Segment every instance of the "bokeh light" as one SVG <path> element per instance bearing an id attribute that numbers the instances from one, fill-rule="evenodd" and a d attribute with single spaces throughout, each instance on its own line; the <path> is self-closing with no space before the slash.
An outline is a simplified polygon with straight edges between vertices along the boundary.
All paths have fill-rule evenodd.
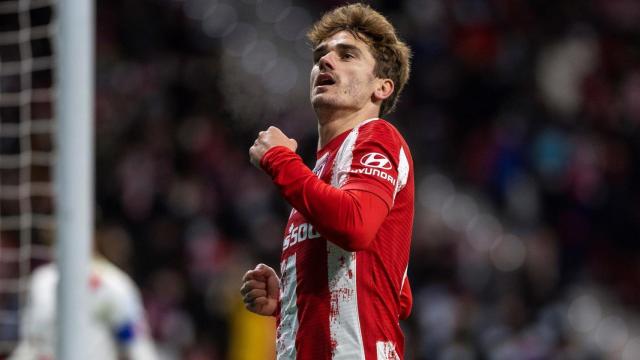
<path id="1" fill-rule="evenodd" d="M 588 295 L 583 295 L 573 300 L 568 309 L 568 320 L 572 327 L 578 331 L 583 332 L 588 332 L 595 329 L 601 320 L 602 314 L 602 310 L 599 301 L 592 296 Z"/>
<path id="2" fill-rule="evenodd" d="M 526 248 L 521 238 L 513 235 L 504 235 L 494 245 L 491 250 L 491 258 L 495 267 L 499 270 L 506 272 L 514 271 L 522 266 L 526 258 Z"/>

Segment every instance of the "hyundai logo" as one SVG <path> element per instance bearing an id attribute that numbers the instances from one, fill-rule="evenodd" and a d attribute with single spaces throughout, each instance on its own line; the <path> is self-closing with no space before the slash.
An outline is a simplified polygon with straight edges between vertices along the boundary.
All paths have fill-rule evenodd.
<path id="1" fill-rule="evenodd" d="M 376 152 L 372 152 L 367 154 L 361 158 L 360 163 L 365 166 L 370 167 L 386 170 L 392 169 L 392 165 L 389 159 L 384 155 Z"/>

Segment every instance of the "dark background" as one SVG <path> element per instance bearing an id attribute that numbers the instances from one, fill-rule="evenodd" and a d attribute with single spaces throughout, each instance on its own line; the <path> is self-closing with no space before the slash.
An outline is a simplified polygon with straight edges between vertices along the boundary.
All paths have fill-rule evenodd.
<path id="1" fill-rule="evenodd" d="M 492 358 L 499 359 L 639 357 L 635 319 L 640 299 L 640 201 L 639 180 L 640 68 L 640 1 L 456 1 L 414 0 L 370 2 L 390 19 L 414 51 L 412 76 L 395 113 L 388 117 L 405 136 L 412 149 L 416 174 L 416 218 L 409 275 L 416 300 L 412 318 L 406 323 L 408 359 Z M 205 358 L 223 358 L 230 353 L 232 312 L 221 304 L 234 296 L 244 270 L 264 261 L 277 269 L 284 221 L 289 210 L 265 175 L 250 166 L 247 151 L 258 131 L 274 124 L 299 141 L 301 156 L 312 166 L 317 142 L 315 118 L 308 103 L 308 72 L 312 63 L 304 33 L 309 24 L 340 1 L 186 1 L 102 1 L 98 3 L 97 129 L 98 200 L 104 216 L 123 230 L 132 253 L 123 263 L 139 283 L 149 307 L 167 306 L 151 322 L 159 342 L 173 342 L 167 312 L 179 313 L 194 335 L 177 346 L 183 357 L 201 352 Z"/>
<path id="2" fill-rule="evenodd" d="M 409 274 L 414 294 L 413 316 L 405 323 L 408 359 L 561 359 L 640 358 L 639 326 L 640 286 L 640 2 L 632 0 L 551 1 L 497 0 L 410 0 L 368 2 L 390 19 L 413 50 L 412 75 L 395 112 L 387 117 L 404 135 L 412 150 L 416 174 L 416 213 Z M 103 252 L 131 274 L 142 290 L 153 332 L 164 359 L 250 359 L 239 354 L 258 343 L 242 328 L 272 328 L 242 315 L 238 290 L 243 272 L 262 261 L 278 269 L 279 255 L 288 208 L 266 176 L 248 163 L 248 149 L 259 131 L 274 124 L 300 143 L 299 152 L 311 167 L 317 141 L 315 117 L 308 102 L 308 77 L 312 58 L 304 34 L 310 24 L 342 1 L 262 0 L 145 0 L 127 1 L 114 0 L 97 2 L 97 197 L 101 220 L 108 228 Z"/>

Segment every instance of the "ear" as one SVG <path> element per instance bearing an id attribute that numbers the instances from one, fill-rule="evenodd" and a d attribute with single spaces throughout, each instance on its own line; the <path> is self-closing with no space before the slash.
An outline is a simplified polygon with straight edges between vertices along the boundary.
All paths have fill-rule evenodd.
<path id="1" fill-rule="evenodd" d="M 372 95 L 374 102 L 379 101 L 383 101 L 389 97 L 393 93 L 394 89 L 394 82 L 390 79 L 377 79 L 378 83 L 377 86 Z"/>

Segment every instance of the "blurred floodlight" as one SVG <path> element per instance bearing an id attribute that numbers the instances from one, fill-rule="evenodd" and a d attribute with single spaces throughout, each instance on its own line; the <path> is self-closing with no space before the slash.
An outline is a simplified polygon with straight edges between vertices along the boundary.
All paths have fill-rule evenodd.
<path id="1" fill-rule="evenodd" d="M 453 183 L 446 177 L 440 174 L 435 173 L 427 176 L 420 182 L 418 191 L 420 204 L 433 213 L 439 213 L 446 200 L 454 194 L 455 190 Z"/>
<path id="2" fill-rule="evenodd" d="M 295 64 L 287 58 L 279 58 L 273 68 L 268 72 L 263 73 L 262 77 L 266 88 L 266 91 L 281 94 L 288 93 L 296 84 L 298 77 L 298 70 Z"/>
<path id="3" fill-rule="evenodd" d="M 218 38 L 230 34 L 237 24 L 238 15 L 234 7 L 226 4 L 219 4 L 214 8 L 212 12 L 205 17 L 202 21 L 202 26 L 204 33 L 211 37 Z"/>
<path id="4" fill-rule="evenodd" d="M 275 29 L 277 34 L 284 39 L 292 41 L 305 37 L 305 32 L 311 23 L 311 17 L 307 11 L 303 8 L 294 6 L 290 8 L 286 15 L 283 19 L 277 22 Z"/>
<path id="5" fill-rule="evenodd" d="M 451 196 L 446 200 L 441 209 L 442 220 L 453 230 L 464 230 L 470 222 L 478 213 L 478 208 L 476 202 L 471 196 L 464 194 L 460 194 L 459 193 Z"/>
<path id="6" fill-rule="evenodd" d="M 491 258 L 494 265 L 497 269 L 506 272 L 514 271 L 523 265 L 526 257 L 526 248 L 521 239 L 513 235 L 505 235 L 491 248 Z"/>
<path id="7" fill-rule="evenodd" d="M 256 7 L 256 13 L 259 19 L 265 22 L 275 23 L 282 20 L 288 13 L 291 9 L 291 0 L 262 0 L 257 2 Z"/>
<path id="8" fill-rule="evenodd" d="M 536 72 L 538 85 L 543 99 L 551 109 L 565 115 L 572 115 L 580 109 L 583 93 L 582 89 L 584 76 L 590 72 L 597 64 L 597 41 L 583 34 L 566 38 L 542 50 Z"/>
<path id="9" fill-rule="evenodd" d="M 186 16 L 194 20 L 201 20 L 208 16 L 212 14 L 215 9 L 218 5 L 218 0 L 187 0 L 184 4 L 184 12 Z"/>
<path id="10" fill-rule="evenodd" d="M 593 330 L 597 326 L 601 319 L 602 311 L 600 304 L 593 296 L 587 295 L 582 295 L 574 300 L 569 307 L 568 312 L 568 318 L 569 322 L 574 329 L 581 332 L 587 332 Z"/>
<path id="11" fill-rule="evenodd" d="M 635 360 L 640 359 L 640 338 L 636 338 L 628 341 L 627 342 L 622 353 L 622 360 Z"/>
<path id="12" fill-rule="evenodd" d="M 626 324 L 621 318 L 614 316 L 608 316 L 599 323 L 595 333 L 595 340 L 597 345 L 602 349 L 608 352 L 621 351 L 628 338 L 628 330 Z"/>
<path id="13" fill-rule="evenodd" d="M 251 50 L 256 43 L 258 38 L 256 29 L 251 24 L 243 23 L 237 23 L 233 30 L 224 38 L 223 45 L 228 54 L 235 56 L 241 56 Z"/>
<path id="14" fill-rule="evenodd" d="M 480 213 L 470 221 L 466 228 L 466 237 L 470 244 L 479 252 L 488 252 L 491 248 L 502 235 L 502 226 L 496 217 L 489 213 Z"/>
<path id="15" fill-rule="evenodd" d="M 260 40 L 248 51 L 243 54 L 241 62 L 244 70 L 250 74 L 259 75 L 271 70 L 276 64 L 278 53 L 276 46 L 271 42 L 267 40 Z"/>

